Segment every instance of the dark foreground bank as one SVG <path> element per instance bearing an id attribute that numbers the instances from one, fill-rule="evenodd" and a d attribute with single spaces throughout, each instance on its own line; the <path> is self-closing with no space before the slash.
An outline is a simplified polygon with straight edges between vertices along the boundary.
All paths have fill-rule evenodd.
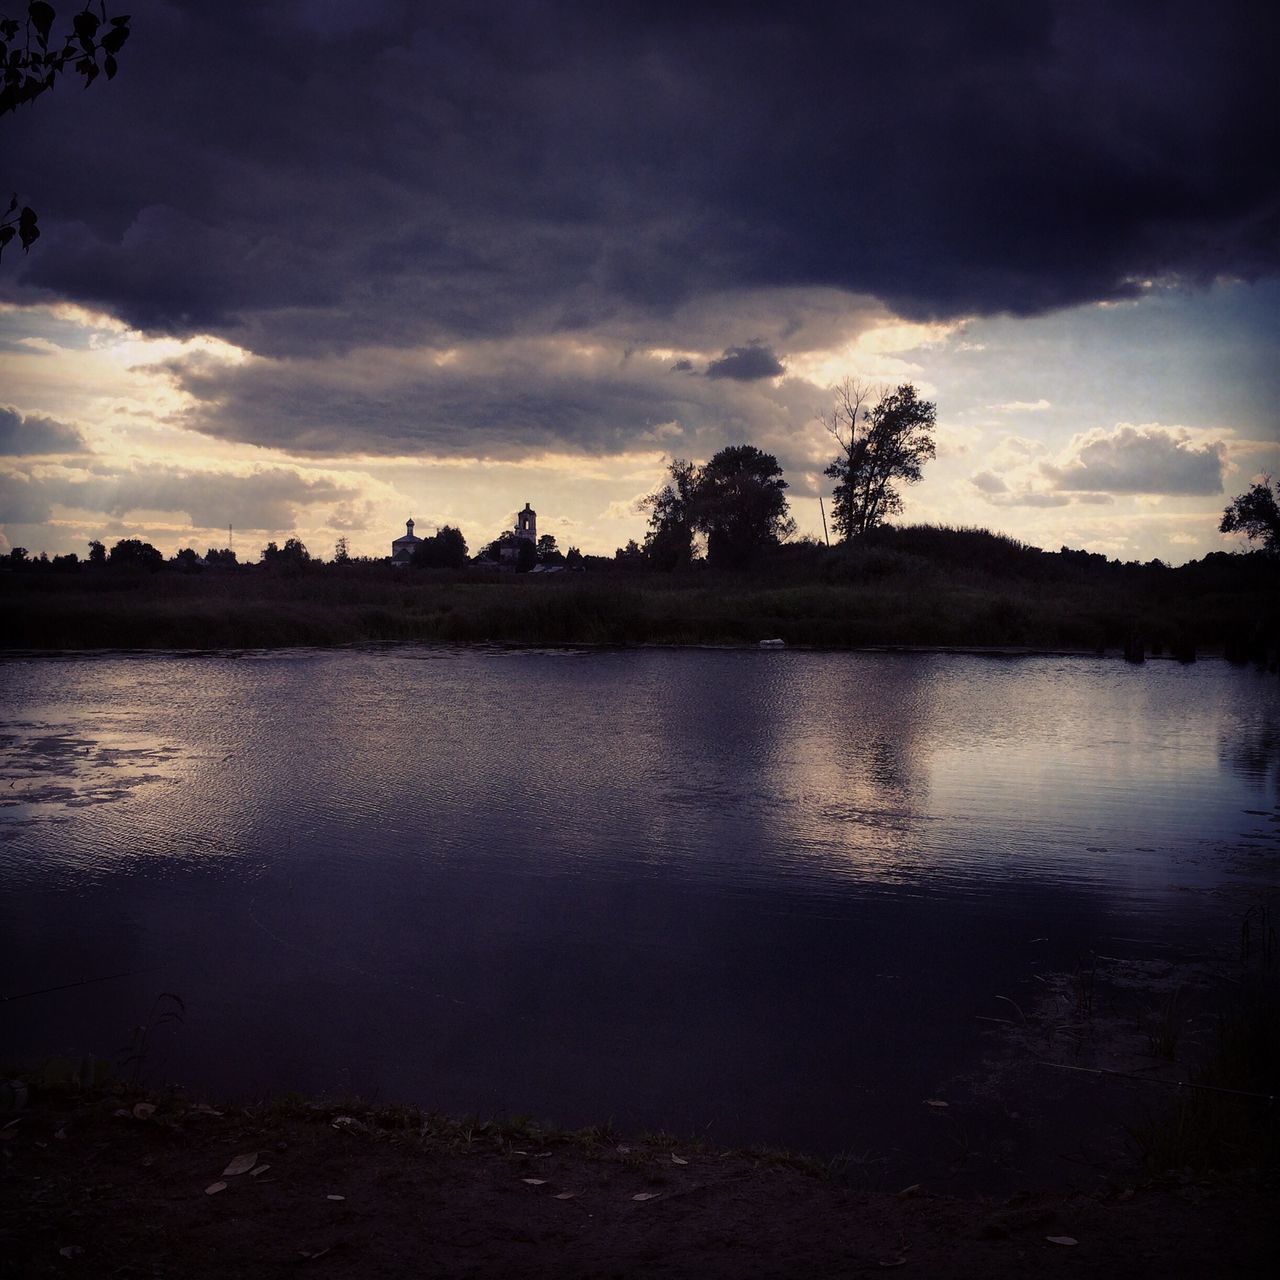
<path id="1" fill-rule="evenodd" d="M 1060 1194 L 1029 1189 L 1002 1201 L 944 1198 L 921 1186 L 869 1195 L 775 1156 L 755 1157 L 655 1139 L 631 1143 L 605 1131 L 553 1135 L 522 1125 L 448 1123 L 408 1108 L 351 1109 L 322 1103 L 215 1108 L 173 1095 L 146 1100 L 120 1092 L 37 1096 L 3 1128 L 0 1265 L 5 1276 L 231 1277 L 236 1276 L 847 1276 L 893 1269 L 926 1276 L 1116 1275 L 1159 1278 L 1275 1274 L 1275 1186 L 1251 1178 L 1132 1183 L 1097 1175 L 1089 1190 Z"/>
<path id="2" fill-rule="evenodd" d="M 1174 570 L 1162 565 L 1123 565 L 1081 552 L 1047 554 L 987 535 L 917 529 L 914 543 L 902 532 L 885 544 L 831 552 L 810 547 L 785 548 L 754 573 L 654 573 L 607 565 L 589 572 L 517 575 L 474 568 L 460 571 L 398 569 L 383 565 L 312 565 L 293 573 L 261 567 L 195 572 L 94 569 L 0 573 L 0 606 L 6 618 L 0 647 L 15 649 L 206 649 L 416 642 L 545 645 L 750 645 L 775 637 L 793 645 L 833 648 L 876 646 L 991 647 L 1120 652 L 1184 659 L 1215 652 L 1242 661 L 1275 662 L 1280 630 L 1280 557 L 1216 555 Z"/>

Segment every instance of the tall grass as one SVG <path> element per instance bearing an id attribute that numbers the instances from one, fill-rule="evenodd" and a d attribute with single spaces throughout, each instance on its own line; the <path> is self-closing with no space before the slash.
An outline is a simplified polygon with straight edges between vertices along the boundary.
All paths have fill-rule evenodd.
<path id="1" fill-rule="evenodd" d="M 786 547 L 751 574 L 629 572 L 601 566 L 585 574 L 517 576 L 477 570 L 421 571 L 369 566 L 328 566 L 289 576 L 262 570 L 196 573 L 0 573 L 0 603 L 7 619 L 0 643 L 8 648 L 226 648 L 333 645 L 407 640 L 518 644 L 748 644 L 778 636 L 792 645 L 1012 647 L 1093 651 L 1120 647 L 1135 636 L 1154 652 L 1232 651 L 1246 635 L 1251 655 L 1275 649 L 1280 574 L 1250 557 L 1220 557 L 1217 566 L 1124 566 L 1053 556 L 982 530 L 926 528 L 884 530 L 850 548 Z"/>

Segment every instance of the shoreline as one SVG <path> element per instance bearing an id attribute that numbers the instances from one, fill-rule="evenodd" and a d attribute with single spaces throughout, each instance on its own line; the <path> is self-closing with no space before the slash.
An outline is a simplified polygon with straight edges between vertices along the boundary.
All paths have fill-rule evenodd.
<path id="1" fill-rule="evenodd" d="M 567 641 L 563 642 L 413 639 L 286 643 L 277 645 L 195 646 L 9 647 L 0 642 L 0 661 L 42 658 L 157 656 L 235 656 L 306 651 L 343 652 L 414 649 L 515 652 L 759 652 L 780 653 L 941 655 L 989 658 L 1057 658 L 1126 661 L 1122 648 L 1098 650 L 1057 646 L 902 644 L 827 645 L 798 642 L 770 648 L 757 641 L 736 643 Z M 1228 660 L 1220 648 L 1201 651 L 1188 661 L 1169 653 L 1145 654 L 1141 661 L 1128 663 L 1138 667 L 1148 662 L 1193 666 L 1198 662 Z M 1233 663 L 1243 668 L 1258 664 Z"/>
<path id="2" fill-rule="evenodd" d="M 618 571 L 488 580 L 471 573 L 321 569 L 292 576 L 257 570 L 233 574 L 32 573 L 0 575 L 0 602 L 11 622 L 3 641 L 8 651 L 278 649 L 414 642 L 522 647 L 755 648 L 763 640 L 780 639 L 787 648 L 824 651 L 965 652 L 1002 655 L 1127 653 L 1181 659 L 1219 653 L 1240 661 L 1277 659 L 1276 581 L 1271 565 L 1232 561 L 1206 575 L 1140 571 L 1045 580 L 908 562 L 848 581 L 795 572 L 772 576 L 660 575 Z"/>
<path id="3" fill-rule="evenodd" d="M 1020 1277 L 1032 1267 L 1072 1267 L 1133 1276 L 1272 1275 L 1278 1247 L 1273 1224 L 1274 1181 L 1246 1176 L 1135 1178 L 1099 1173 L 1086 1189 L 1027 1187 L 1002 1198 L 940 1195 L 923 1185 L 873 1192 L 816 1175 L 812 1164 L 786 1154 L 720 1150 L 656 1135 L 629 1141 L 607 1128 L 555 1133 L 524 1122 L 447 1120 L 415 1108 L 293 1099 L 260 1106 L 211 1105 L 178 1092 L 105 1091 L 39 1091 L 29 1106 L 4 1122 L 2 1263 L 12 1275 L 145 1274 L 286 1276 L 311 1263 L 331 1277 L 406 1274 L 437 1276 L 836 1276 L 908 1266 L 930 1276 Z"/>

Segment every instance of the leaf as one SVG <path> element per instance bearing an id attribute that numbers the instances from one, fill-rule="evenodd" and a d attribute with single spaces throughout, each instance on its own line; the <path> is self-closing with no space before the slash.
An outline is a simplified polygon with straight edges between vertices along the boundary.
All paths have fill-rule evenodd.
<path id="1" fill-rule="evenodd" d="M 576 1193 L 569 1191 L 568 1191 L 557 1194 L 554 1198 L 558 1200 L 565 1201 L 575 1198 Z"/>
<path id="2" fill-rule="evenodd" d="M 925 1105 L 935 1108 L 945 1108 L 949 1107 L 949 1103 L 943 1100 L 937 1099 L 925 1099 Z"/>
<path id="3" fill-rule="evenodd" d="M 224 1170 L 222 1177 L 237 1176 L 248 1172 L 257 1165 L 259 1153 L 256 1151 L 236 1155 Z"/>
<path id="4" fill-rule="evenodd" d="M 921 1184 L 915 1183 L 908 1186 L 899 1191 L 896 1195 L 900 1198 L 908 1198 L 916 1195 L 920 1192 Z"/>
<path id="5" fill-rule="evenodd" d="M 690 1163 L 688 1160 L 673 1153 L 671 1156 L 672 1163 L 681 1166 L 686 1166 Z"/>
<path id="6" fill-rule="evenodd" d="M 633 1201 L 647 1201 L 658 1197 L 661 1193 L 637 1193 L 631 1197 Z"/>
<path id="7" fill-rule="evenodd" d="M 7 226 L 0 228 L 0 249 L 15 237 L 16 232 L 15 228 Z"/>
<path id="8" fill-rule="evenodd" d="M 263 1163 L 252 1169 L 248 1172 L 250 1177 L 256 1178 L 271 1168 L 269 1164 Z"/>
<path id="9" fill-rule="evenodd" d="M 205 1194 L 210 1196 L 224 1191 L 228 1185 L 225 1181 L 216 1181 L 205 1188 Z"/>
<path id="10" fill-rule="evenodd" d="M 101 47 L 110 55 L 117 54 L 129 36 L 129 28 L 122 26 L 115 26 L 104 35 L 99 42 Z"/>
<path id="11" fill-rule="evenodd" d="M 1078 1239 L 1068 1236 L 1046 1236 L 1048 1242 L 1063 1246 L 1074 1246 L 1078 1244 Z"/>
<path id="12" fill-rule="evenodd" d="M 39 0 L 30 4 L 28 8 L 28 16 L 37 33 L 38 38 L 42 48 L 47 47 L 47 42 L 55 16 L 55 11 L 52 6 Z"/>
<path id="13" fill-rule="evenodd" d="M 525 1178 L 521 1180 L 528 1185 L 537 1186 L 545 1185 L 546 1181 L 545 1179 L 533 1178 Z"/>
<path id="14" fill-rule="evenodd" d="M 117 71 L 117 64 L 116 60 L 109 52 L 104 59 L 104 69 L 108 79 L 109 80 L 113 79 Z"/>
<path id="15" fill-rule="evenodd" d="M 134 1105 L 132 1110 L 132 1114 L 136 1119 L 143 1120 L 149 1119 L 155 1112 L 157 1108 L 155 1104 L 141 1102 Z"/>
<path id="16" fill-rule="evenodd" d="M 75 15 L 73 19 L 73 25 L 75 33 L 81 44 L 91 46 L 93 37 L 96 33 L 100 24 L 100 20 L 92 11 L 85 9 Z"/>
<path id="17" fill-rule="evenodd" d="M 326 1199 L 330 1201 L 344 1201 L 346 1197 L 340 1194 L 327 1194 Z"/>

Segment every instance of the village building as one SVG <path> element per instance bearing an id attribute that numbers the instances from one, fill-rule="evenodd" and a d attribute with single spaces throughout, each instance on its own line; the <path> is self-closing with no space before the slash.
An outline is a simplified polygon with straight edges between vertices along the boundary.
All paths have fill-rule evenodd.
<path id="1" fill-rule="evenodd" d="M 527 501 L 525 507 L 517 513 L 515 526 L 512 532 L 513 540 L 500 551 L 501 562 L 514 567 L 519 558 L 521 542 L 528 542 L 536 548 L 537 540 L 537 515 Z"/>
<path id="2" fill-rule="evenodd" d="M 410 564 L 417 548 L 422 545 L 423 539 L 414 534 L 414 522 L 411 517 L 406 523 L 406 533 L 392 541 L 391 548 L 391 564 L 401 566 L 406 566 Z"/>

